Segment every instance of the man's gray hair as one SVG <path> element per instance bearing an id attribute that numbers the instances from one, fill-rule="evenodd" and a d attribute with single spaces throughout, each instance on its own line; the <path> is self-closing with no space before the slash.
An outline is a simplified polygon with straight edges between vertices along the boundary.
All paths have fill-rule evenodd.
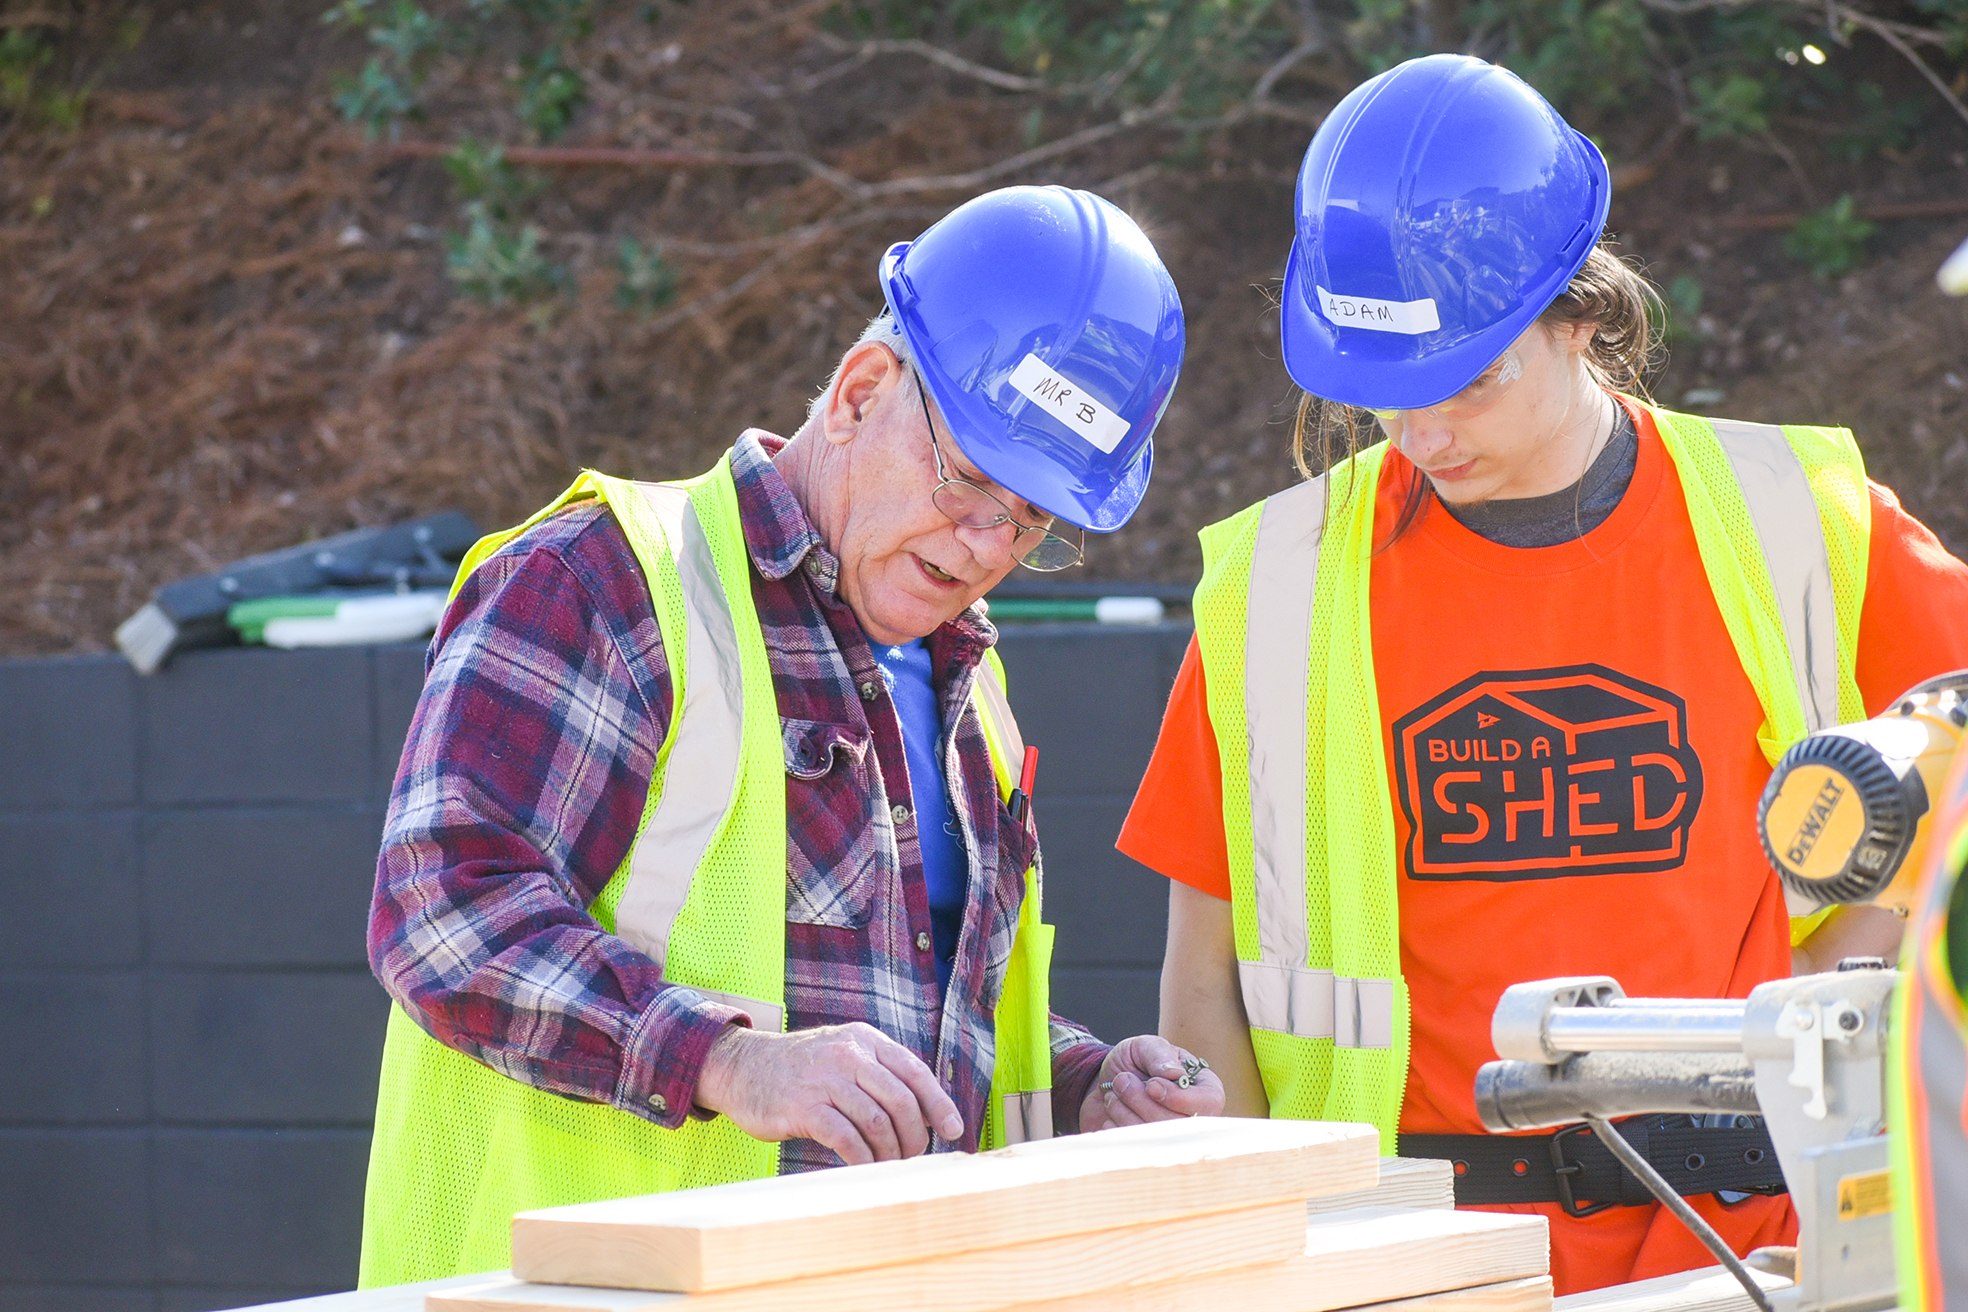
<path id="1" fill-rule="evenodd" d="M 845 353 L 825 385 L 810 403 L 807 422 L 813 422 L 838 383 L 846 355 L 861 346 L 873 342 L 885 345 L 906 365 L 910 366 L 909 374 L 914 375 L 914 365 L 911 348 L 905 335 L 899 331 L 890 312 L 885 309 L 866 325 L 849 352 Z"/>

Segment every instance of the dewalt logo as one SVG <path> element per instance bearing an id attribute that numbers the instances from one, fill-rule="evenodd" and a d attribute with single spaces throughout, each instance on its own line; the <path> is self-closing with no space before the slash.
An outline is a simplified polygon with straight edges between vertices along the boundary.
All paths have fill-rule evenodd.
<path id="1" fill-rule="evenodd" d="M 1700 762 L 1688 744 L 1685 703 L 1676 695 L 1601 666 L 1585 665 L 1546 670 L 1476 674 L 1395 722 L 1396 791 L 1411 831 L 1403 856 L 1407 873 L 1414 879 L 1499 881 L 1665 870 L 1682 864 L 1703 789 Z"/>
<path id="2" fill-rule="evenodd" d="M 1827 772 L 1827 777 L 1807 808 L 1803 819 L 1786 849 L 1785 856 L 1793 868 L 1803 869 L 1823 832 L 1826 824 L 1848 791 L 1845 780 L 1840 776 Z"/>

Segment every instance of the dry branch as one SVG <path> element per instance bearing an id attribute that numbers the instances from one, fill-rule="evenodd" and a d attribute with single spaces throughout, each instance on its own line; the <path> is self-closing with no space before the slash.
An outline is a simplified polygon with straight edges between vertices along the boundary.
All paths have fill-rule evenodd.
<path id="1" fill-rule="evenodd" d="M 852 55 L 854 62 L 864 62 L 885 54 L 907 54 L 921 58 L 959 75 L 1002 89 L 1017 92 L 1039 92 L 1049 90 L 1049 85 L 1044 79 L 1017 75 L 977 63 L 944 48 L 919 39 L 876 39 L 852 42 L 821 29 L 812 34 L 815 43 L 833 52 Z"/>
<path id="2" fill-rule="evenodd" d="M 1862 11 L 1828 0 L 1827 9 L 1845 19 L 1874 33 L 1913 65 L 1964 122 L 1968 122 L 1968 107 L 1909 44 L 1905 35 L 1905 25 L 1888 23 Z M 1948 44 L 1938 33 L 1922 33 L 1922 37 L 1940 45 Z"/>

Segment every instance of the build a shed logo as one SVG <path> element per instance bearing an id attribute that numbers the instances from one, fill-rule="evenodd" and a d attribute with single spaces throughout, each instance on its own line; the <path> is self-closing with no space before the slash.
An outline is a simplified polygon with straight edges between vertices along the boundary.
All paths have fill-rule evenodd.
<path id="1" fill-rule="evenodd" d="M 1397 793 L 1411 830 L 1403 858 L 1409 877 L 1426 880 L 1515 880 L 1664 870 L 1681 865 L 1703 790 L 1700 762 L 1688 744 L 1685 703 L 1675 694 L 1594 664 L 1534 671 L 1485 672 L 1462 682 L 1395 722 Z"/>

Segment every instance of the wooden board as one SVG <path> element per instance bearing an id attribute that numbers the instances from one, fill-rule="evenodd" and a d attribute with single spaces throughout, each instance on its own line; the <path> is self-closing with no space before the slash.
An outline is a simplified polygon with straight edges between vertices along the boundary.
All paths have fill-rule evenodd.
<path id="1" fill-rule="evenodd" d="M 1091 1296 L 1052 1299 L 1023 1308 L 1019 1312 L 1192 1312 L 1202 1308 L 1232 1307 L 1265 1312 L 1324 1312 L 1549 1275 L 1548 1224 L 1543 1216 L 1432 1209 L 1369 1208 L 1314 1218 L 1309 1226 L 1303 1250 L 1284 1262 L 1108 1289 Z"/>
<path id="2" fill-rule="evenodd" d="M 1537 1276 L 1362 1306 L 1344 1312 L 1550 1312 L 1554 1302 L 1552 1279 L 1548 1276 Z"/>
<path id="3" fill-rule="evenodd" d="M 1391 1206 L 1444 1209 L 1454 1208 L 1453 1166 L 1447 1160 L 1381 1157 L 1379 1182 L 1374 1188 L 1315 1198 L 1308 1200 L 1308 1215 L 1316 1216 L 1368 1206 Z"/>
<path id="4" fill-rule="evenodd" d="M 499 1273 L 478 1273 L 426 1281 L 253 1305 L 235 1310 L 235 1312 L 422 1312 L 427 1296 L 433 1291 L 483 1284 Z"/>
<path id="5" fill-rule="evenodd" d="M 1257 1207 L 1033 1241 L 1006 1248 L 978 1249 L 892 1265 L 718 1291 L 687 1294 L 532 1283 L 507 1278 L 476 1287 L 432 1293 L 425 1304 L 427 1312 L 786 1312 L 910 1312 L 929 1307 L 941 1312 L 983 1312 L 1067 1291 L 1093 1294 L 1126 1280 L 1175 1278 L 1198 1271 L 1285 1260 L 1302 1246 L 1305 1228 L 1301 1202 L 1286 1200 Z"/>
<path id="6" fill-rule="evenodd" d="M 1378 1177 L 1377 1134 L 1364 1124 L 1193 1117 L 1035 1142 L 978 1155 L 946 1154 L 657 1195 L 520 1213 L 513 1222 L 513 1273 L 524 1281 L 639 1289 L 706 1291 L 913 1261 L 935 1255 L 1221 1211 L 1372 1187 Z"/>
<path id="7" fill-rule="evenodd" d="M 1718 1265 L 1566 1296 L 1555 1301 L 1554 1312 L 1755 1312 L 1755 1306 L 1736 1278 L 1725 1268 Z M 1794 1282 L 1783 1276 L 1752 1270 L 1751 1274 L 1767 1292 L 1787 1288 Z"/>

